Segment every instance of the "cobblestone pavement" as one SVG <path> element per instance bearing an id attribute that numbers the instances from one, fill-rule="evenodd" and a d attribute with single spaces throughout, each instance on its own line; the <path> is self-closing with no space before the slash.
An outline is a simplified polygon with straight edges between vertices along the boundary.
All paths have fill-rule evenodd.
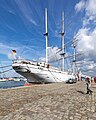
<path id="1" fill-rule="evenodd" d="M 78 81 L 78 82 L 74 84 L 70 84 L 58 83 L 54 84 L 36 85 L 28 87 L 15 88 L 15 89 L 0 90 L 0 120 L 96 120 L 96 83 L 93 83 L 92 86 L 93 94 L 91 95 L 87 95 L 86 92 L 86 85 L 84 81 Z"/>

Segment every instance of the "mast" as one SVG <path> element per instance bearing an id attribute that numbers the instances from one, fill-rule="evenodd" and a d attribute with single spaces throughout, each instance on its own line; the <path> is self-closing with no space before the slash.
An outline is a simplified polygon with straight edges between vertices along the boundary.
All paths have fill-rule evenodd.
<path id="1" fill-rule="evenodd" d="M 63 58 L 62 61 L 62 71 L 64 71 L 65 67 L 65 47 L 64 42 L 65 44 L 64 37 L 64 12 L 62 12 L 62 30 L 61 34 L 62 38 L 62 53 L 61 54 Z"/>
<path id="2" fill-rule="evenodd" d="M 46 63 L 48 63 L 48 51 L 47 53 L 48 49 L 47 50 L 48 47 L 48 30 L 47 26 L 48 28 L 47 15 L 47 8 L 45 8 L 45 34 L 44 34 L 46 38 Z"/>
<path id="3" fill-rule="evenodd" d="M 73 74 L 77 73 L 76 72 L 76 43 L 73 39 L 73 45 L 74 51 L 73 64 Z"/>

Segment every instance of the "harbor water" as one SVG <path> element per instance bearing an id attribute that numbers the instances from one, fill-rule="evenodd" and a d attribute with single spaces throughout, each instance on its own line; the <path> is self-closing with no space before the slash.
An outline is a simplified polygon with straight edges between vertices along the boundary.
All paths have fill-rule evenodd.
<path id="1" fill-rule="evenodd" d="M 24 86 L 25 82 L 24 80 L 17 81 L 13 81 L 9 80 L 11 81 L 0 81 L 0 89 L 4 89 L 8 88 L 17 87 Z"/>

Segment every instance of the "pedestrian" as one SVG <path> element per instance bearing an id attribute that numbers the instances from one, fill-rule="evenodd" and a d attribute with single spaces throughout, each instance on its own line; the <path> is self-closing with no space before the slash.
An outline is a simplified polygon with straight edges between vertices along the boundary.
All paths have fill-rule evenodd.
<path id="1" fill-rule="evenodd" d="M 96 77 L 94 77 L 94 83 L 96 83 Z"/>
<path id="2" fill-rule="evenodd" d="M 88 94 L 92 95 L 92 91 L 93 92 L 90 88 L 91 86 L 91 82 L 89 78 L 87 76 L 86 80 L 87 92 L 86 94 Z"/>

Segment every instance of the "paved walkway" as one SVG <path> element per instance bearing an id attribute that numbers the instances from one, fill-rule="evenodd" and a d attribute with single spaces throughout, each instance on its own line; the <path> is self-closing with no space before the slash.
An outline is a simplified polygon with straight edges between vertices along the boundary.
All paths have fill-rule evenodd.
<path id="1" fill-rule="evenodd" d="M 94 84 L 92 84 L 93 95 L 87 95 L 86 92 L 86 86 L 84 82 L 82 81 L 81 81 L 74 84 L 66 84 L 60 83 L 45 85 L 37 85 L 28 87 L 16 88 L 17 89 L 0 90 L 0 120 L 96 120 L 96 85 Z"/>

